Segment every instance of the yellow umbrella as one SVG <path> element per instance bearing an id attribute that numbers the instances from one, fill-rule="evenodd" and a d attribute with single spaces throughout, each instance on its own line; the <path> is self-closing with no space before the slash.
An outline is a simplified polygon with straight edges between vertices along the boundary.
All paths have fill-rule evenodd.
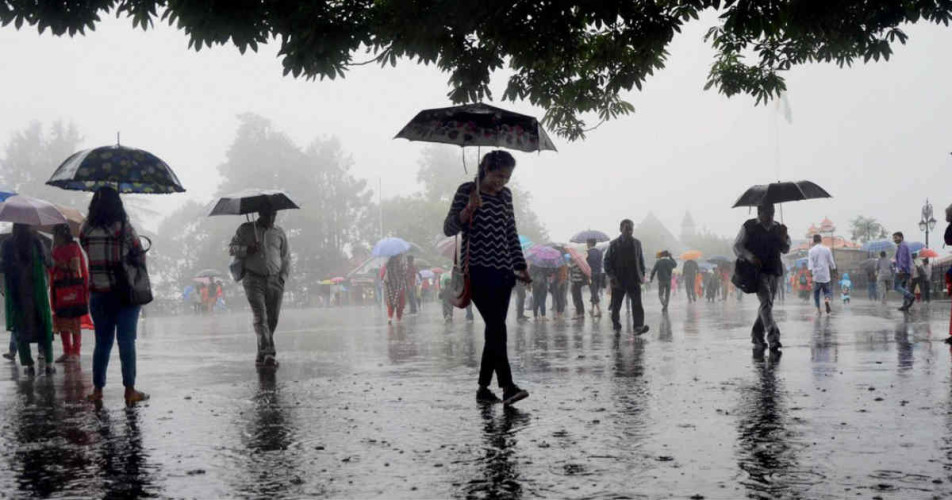
<path id="1" fill-rule="evenodd" d="M 696 250 L 690 250 L 683 252 L 680 256 L 680 260 L 696 260 L 700 259 L 703 255 L 702 251 Z"/>

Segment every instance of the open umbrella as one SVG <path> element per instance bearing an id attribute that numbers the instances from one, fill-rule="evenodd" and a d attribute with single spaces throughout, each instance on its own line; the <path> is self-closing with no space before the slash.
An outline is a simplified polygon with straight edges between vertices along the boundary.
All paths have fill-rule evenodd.
<path id="1" fill-rule="evenodd" d="M 526 260 L 533 266 L 544 268 L 558 268 L 565 264 L 561 253 L 556 249 L 546 246 L 540 246 L 538 245 L 531 248 L 526 254 Z"/>
<path id="2" fill-rule="evenodd" d="M 185 191 L 176 175 L 166 163 L 153 154 L 143 150 L 117 145 L 78 151 L 65 160 L 55 171 L 46 184 L 69 190 L 94 191 L 102 186 L 111 186 L 121 193 L 172 193 Z"/>
<path id="3" fill-rule="evenodd" d="M 442 274 L 446 272 L 446 270 L 440 267 L 435 267 L 429 270 L 435 274 Z"/>
<path id="4" fill-rule="evenodd" d="M 16 194 L 14 191 L 6 188 L 0 187 L 0 202 L 2 202 L 7 198 Z"/>
<path id="5" fill-rule="evenodd" d="M 925 247 L 924 243 L 920 242 L 907 242 L 907 245 L 911 253 L 912 252 L 917 252 L 925 248 Z"/>
<path id="6" fill-rule="evenodd" d="M 528 237 L 521 235 L 518 236 L 520 244 L 520 245 L 523 251 L 524 251 L 533 246 L 534 244 Z"/>
<path id="7" fill-rule="evenodd" d="M 930 248 L 924 248 L 917 253 L 920 258 L 938 258 L 939 254 L 934 250 Z"/>
<path id="8" fill-rule="evenodd" d="M 395 137 L 415 141 L 451 144 L 462 146 L 487 146 L 502 147 L 527 152 L 557 149 L 536 118 L 480 103 L 452 107 L 422 110 L 402 128 Z"/>
<path id="9" fill-rule="evenodd" d="M 576 264 L 581 269 L 584 274 L 590 278 L 592 272 L 590 267 L 587 261 L 586 256 L 582 255 L 578 250 L 574 248 L 568 247 L 566 250 Z"/>
<path id="10" fill-rule="evenodd" d="M 861 248 L 868 252 L 876 252 L 885 251 L 890 252 L 895 250 L 896 246 L 894 242 L 890 240 L 882 239 L 884 240 L 877 240 L 869 241 L 863 244 Z"/>
<path id="11" fill-rule="evenodd" d="M 273 210 L 297 209 L 299 208 L 284 191 L 277 190 L 253 189 L 244 190 L 233 194 L 221 197 L 210 212 L 208 216 L 223 215 L 242 215 L 256 213 L 265 208 Z"/>
<path id="12" fill-rule="evenodd" d="M 36 226 L 50 226 L 67 223 L 66 217 L 52 204 L 46 201 L 24 195 L 12 195 L 0 204 L 0 221 Z"/>
<path id="13" fill-rule="evenodd" d="M 772 204 L 821 198 L 828 198 L 832 196 L 822 188 L 811 181 L 797 181 L 795 182 L 779 182 L 763 185 L 753 185 L 738 198 L 733 207 L 748 206 L 759 206 L 763 204 Z"/>
<path id="14" fill-rule="evenodd" d="M 457 239 L 454 235 L 450 237 L 446 237 L 442 239 L 436 243 L 435 247 L 440 255 L 451 259 L 455 255 L 457 247 Z"/>
<path id="15" fill-rule="evenodd" d="M 412 248 L 411 244 L 400 238 L 394 237 L 388 237 L 380 240 L 375 244 L 372 250 L 372 255 L 376 257 L 390 257 L 408 252 Z"/>
<path id="16" fill-rule="evenodd" d="M 85 220 L 85 216 L 80 211 L 76 209 L 59 205 L 54 205 L 61 214 L 65 217 L 70 228 L 70 231 L 74 237 L 78 237 L 80 228 Z M 55 225 L 44 225 L 37 227 L 37 230 L 49 233 L 52 233 Z"/>
<path id="17" fill-rule="evenodd" d="M 588 229 L 590 230 L 581 231 L 570 238 L 570 242 L 577 243 L 585 243 L 589 240 L 594 240 L 597 242 L 603 242 L 610 241 L 610 238 L 607 234 L 600 231 Z"/>
<path id="18" fill-rule="evenodd" d="M 703 255 L 702 251 L 696 250 L 689 250 L 684 252 L 679 256 L 681 260 L 695 260 L 700 259 Z"/>
<path id="19" fill-rule="evenodd" d="M 418 272 L 421 278 L 426 279 L 432 279 L 436 276 L 435 275 L 431 270 L 427 269 L 423 269 Z"/>

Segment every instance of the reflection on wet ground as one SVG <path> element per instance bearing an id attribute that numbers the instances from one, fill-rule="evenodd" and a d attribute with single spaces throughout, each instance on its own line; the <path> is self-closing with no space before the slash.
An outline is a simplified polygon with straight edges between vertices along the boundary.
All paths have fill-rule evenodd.
<path id="1" fill-rule="evenodd" d="M 249 317 L 243 313 L 211 317 L 147 318 L 139 335 L 139 382 L 154 399 L 129 411 L 122 406 L 118 360 L 111 364 L 106 400 L 100 409 L 83 400 L 90 387 L 91 337 L 81 365 L 61 367 L 55 375 L 26 378 L 11 365 L 0 372 L 0 496 L 168 497 L 525 498 L 845 498 L 923 498 L 952 496 L 952 353 L 944 343 L 950 304 L 941 302 L 905 317 L 893 309 L 860 301 L 821 318 L 805 303 L 789 300 L 777 310 L 786 348 L 782 356 L 753 357 L 748 338 L 757 301 L 688 304 L 676 299 L 665 316 L 649 293 L 647 336 L 613 335 L 608 321 L 509 323 L 514 377 L 533 394 L 515 408 L 476 405 L 474 395 L 482 337 L 482 322 L 444 324 L 435 304 L 391 327 L 378 309 L 287 310 L 276 340 L 282 365 L 278 371 L 255 370 Z"/>

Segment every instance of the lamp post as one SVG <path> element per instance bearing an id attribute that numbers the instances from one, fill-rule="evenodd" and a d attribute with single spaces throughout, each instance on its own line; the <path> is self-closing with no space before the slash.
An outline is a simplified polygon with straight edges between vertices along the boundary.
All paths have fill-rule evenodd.
<path id="1" fill-rule="evenodd" d="M 930 231 L 934 230 L 937 221 L 934 217 L 932 204 L 927 199 L 921 210 L 921 218 L 918 224 L 920 231 L 925 232 L 925 245 L 927 249 L 929 246 L 929 235 Z"/>

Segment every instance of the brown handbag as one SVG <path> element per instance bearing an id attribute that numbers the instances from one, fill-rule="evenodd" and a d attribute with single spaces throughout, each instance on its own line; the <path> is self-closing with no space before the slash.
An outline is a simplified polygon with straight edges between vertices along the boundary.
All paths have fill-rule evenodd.
<path id="1" fill-rule="evenodd" d="M 451 304 L 458 308 L 465 309 L 471 304 L 471 293 L 470 270 L 469 266 L 470 254 L 469 250 L 470 244 L 469 238 L 467 238 L 466 247 L 466 256 L 462 268 L 459 264 L 458 259 L 458 244 L 457 249 L 454 253 L 454 262 L 450 286 L 450 295 L 449 300 Z M 472 218 L 468 227 L 472 230 Z"/>

